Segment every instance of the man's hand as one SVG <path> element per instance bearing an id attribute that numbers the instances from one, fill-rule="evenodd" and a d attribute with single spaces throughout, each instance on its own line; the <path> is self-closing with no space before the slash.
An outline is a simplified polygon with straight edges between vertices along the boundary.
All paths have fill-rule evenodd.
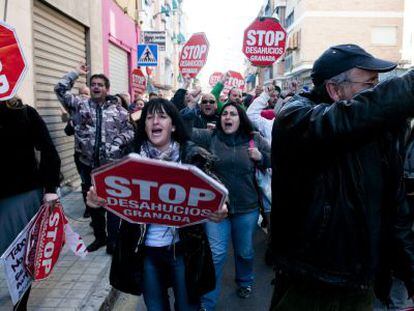
<path id="1" fill-rule="evenodd" d="M 84 63 L 78 63 L 80 64 L 76 67 L 76 71 L 77 71 L 79 75 L 87 75 L 88 71 L 88 66 Z"/>
<path id="2" fill-rule="evenodd" d="M 229 80 L 230 76 L 230 72 L 228 71 L 227 71 L 220 80 L 221 83 L 224 84 Z"/>
<path id="3" fill-rule="evenodd" d="M 208 130 L 212 130 L 211 131 L 216 129 L 216 124 L 214 123 L 207 123 L 207 125 L 206 125 Z"/>
<path id="4" fill-rule="evenodd" d="M 265 87 L 265 91 L 271 98 L 273 95 L 277 95 L 275 93 L 276 91 L 275 86 L 272 84 L 268 85 Z"/>
<path id="5" fill-rule="evenodd" d="M 95 187 L 90 187 L 90 190 L 88 191 L 86 199 L 87 199 L 87 205 L 90 207 L 95 208 L 99 208 L 106 205 L 106 200 L 103 198 L 98 197 L 94 188 Z"/>
<path id="6" fill-rule="evenodd" d="M 260 95 L 263 91 L 263 87 L 261 85 L 257 85 L 255 89 L 255 97 L 261 96 Z"/>
<path id="7" fill-rule="evenodd" d="M 187 89 L 186 90 L 189 88 L 192 81 L 192 78 L 185 76 L 183 78 L 183 89 Z"/>
<path id="8" fill-rule="evenodd" d="M 51 212 L 54 208 L 56 203 L 58 202 L 59 198 L 57 194 L 55 193 L 45 193 L 43 197 L 43 203 L 49 207 Z"/>

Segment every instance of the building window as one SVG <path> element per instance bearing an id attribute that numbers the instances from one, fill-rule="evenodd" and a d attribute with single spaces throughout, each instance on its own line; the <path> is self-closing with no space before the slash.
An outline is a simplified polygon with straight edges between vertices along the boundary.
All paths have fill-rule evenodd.
<path id="1" fill-rule="evenodd" d="M 395 46 L 397 42 L 397 27 L 373 27 L 371 31 L 371 43 L 375 45 L 382 45 Z"/>
<path id="2" fill-rule="evenodd" d="M 284 59 L 285 72 L 289 72 L 292 71 L 293 67 L 293 55 L 294 54 L 290 53 L 286 55 Z"/>
<path id="3" fill-rule="evenodd" d="M 287 29 L 288 28 L 294 23 L 294 9 L 288 16 L 286 19 L 285 24 Z"/>
<path id="4" fill-rule="evenodd" d="M 264 16 L 271 16 L 272 14 L 271 6 L 270 6 L 268 2 L 267 4 L 264 11 Z"/>

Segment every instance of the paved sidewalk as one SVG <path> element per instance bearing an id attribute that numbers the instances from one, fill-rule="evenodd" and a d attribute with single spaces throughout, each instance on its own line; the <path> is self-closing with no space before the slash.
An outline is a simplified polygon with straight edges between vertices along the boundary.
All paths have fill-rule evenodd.
<path id="1" fill-rule="evenodd" d="M 111 286 L 109 285 L 108 274 L 111 259 L 104 248 L 92 253 L 88 254 L 84 260 L 76 256 L 65 246 L 51 276 L 46 280 L 35 282 L 33 283 L 28 305 L 28 310 L 44 311 L 59 310 L 65 311 L 74 310 L 99 310 L 110 292 Z M 80 191 L 75 191 L 65 196 L 62 200 L 64 211 L 74 231 L 81 235 L 86 245 L 93 241 L 93 236 L 92 229 L 89 225 L 90 219 L 86 219 L 82 218 L 84 206 Z M 0 267 L 0 310 L 12 310 L 12 304 L 4 277 L 3 267 Z"/>

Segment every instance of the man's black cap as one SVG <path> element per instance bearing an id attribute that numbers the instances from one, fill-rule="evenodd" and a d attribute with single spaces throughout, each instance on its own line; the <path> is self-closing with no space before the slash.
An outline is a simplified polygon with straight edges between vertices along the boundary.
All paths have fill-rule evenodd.
<path id="1" fill-rule="evenodd" d="M 311 75 L 314 86 L 322 85 L 324 81 L 353 68 L 357 68 L 367 70 L 381 72 L 386 72 L 394 69 L 398 65 L 395 63 L 379 59 L 374 57 L 356 44 L 343 44 L 330 47 L 314 63 Z"/>

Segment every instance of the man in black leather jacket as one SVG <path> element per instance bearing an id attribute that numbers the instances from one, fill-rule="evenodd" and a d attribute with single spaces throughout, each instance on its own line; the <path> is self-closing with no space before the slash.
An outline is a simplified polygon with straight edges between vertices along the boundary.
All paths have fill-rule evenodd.
<path id="1" fill-rule="evenodd" d="M 272 216 L 272 243 L 276 264 L 275 289 L 270 310 L 371 310 L 374 294 L 383 301 L 388 298 L 392 272 L 403 279 L 410 297 L 414 295 L 414 236 L 411 228 L 413 217 L 407 205 L 402 184 L 401 135 L 407 117 L 414 117 L 414 71 L 378 84 L 378 73 L 393 70 L 396 64 L 375 58 L 357 45 L 348 44 L 331 47 L 313 65 L 312 78 L 315 86 L 311 93 L 296 95 L 285 105 L 275 120 L 272 136 L 273 197 Z"/>

